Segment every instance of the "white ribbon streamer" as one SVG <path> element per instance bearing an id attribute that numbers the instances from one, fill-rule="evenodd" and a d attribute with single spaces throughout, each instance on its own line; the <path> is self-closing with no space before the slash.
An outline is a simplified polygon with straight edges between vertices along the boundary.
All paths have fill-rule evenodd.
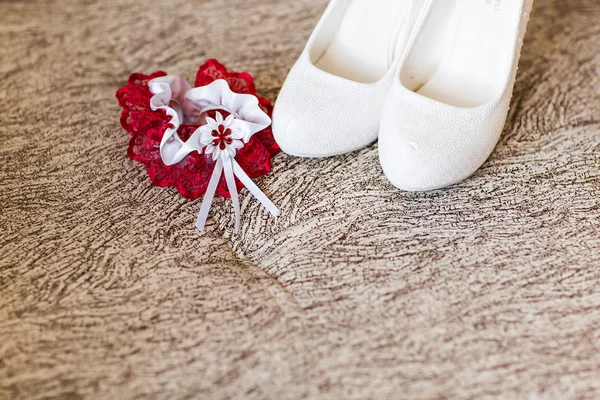
<path id="1" fill-rule="evenodd" d="M 279 210 L 254 183 L 235 160 L 236 151 L 245 145 L 253 135 L 269 126 L 271 121 L 267 114 L 261 109 L 254 95 L 233 93 L 225 80 L 217 80 L 206 86 L 196 88 L 192 88 L 184 78 L 177 76 L 164 76 L 149 81 L 149 89 L 154 95 L 149 102 L 152 110 L 164 110 L 171 118 L 170 122 L 172 126 L 166 129 L 160 144 L 160 152 L 163 162 L 167 165 L 177 164 L 193 151 L 210 155 L 216 161 L 195 225 L 199 231 L 203 232 L 221 175 L 224 173 L 227 186 L 230 193 L 235 215 L 235 233 L 239 230 L 241 218 L 239 199 L 235 180 L 235 176 L 275 219 L 279 214 Z M 207 122 L 195 131 L 187 141 L 182 141 L 176 133 L 182 123 L 198 123 L 203 119 Z M 210 110 L 224 110 L 231 114 L 226 119 L 217 111 L 216 120 L 205 115 Z"/>
<path id="2" fill-rule="evenodd" d="M 231 198 L 233 205 L 235 216 L 235 229 L 236 233 L 239 229 L 240 221 L 240 208 L 238 195 L 231 162 L 232 158 L 227 159 L 229 160 L 224 161 L 224 171 L 226 182 Z"/>
<path id="3" fill-rule="evenodd" d="M 197 218 L 195 226 L 199 231 L 203 231 L 205 226 L 212 203 L 223 169 L 223 164 L 222 160 L 218 160 L 215 166 L 201 205 L 200 211 Z"/>

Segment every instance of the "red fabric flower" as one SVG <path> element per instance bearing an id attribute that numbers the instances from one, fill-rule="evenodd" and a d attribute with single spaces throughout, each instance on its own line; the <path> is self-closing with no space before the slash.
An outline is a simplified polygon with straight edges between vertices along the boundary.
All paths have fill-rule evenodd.
<path id="1" fill-rule="evenodd" d="M 161 70 L 148 75 L 135 73 L 130 76 L 128 83 L 117 91 L 116 96 L 122 109 L 121 125 L 131 136 L 127 152 L 130 158 L 146 166 L 149 177 L 154 185 L 164 187 L 173 185 L 185 198 L 195 199 L 205 194 L 215 163 L 211 157 L 195 152 L 190 154 L 178 164 L 170 166 L 165 165 L 160 156 L 160 143 L 164 133 L 170 123 L 170 118 L 163 110 L 151 111 L 150 100 L 153 96 L 148 87 L 148 81 L 167 74 Z M 235 158 L 249 177 L 254 178 L 266 175 L 271 169 L 271 158 L 279 149 L 270 127 L 255 134 L 243 148 L 239 149 Z M 269 100 L 256 94 L 256 91 L 252 76 L 246 72 L 232 72 L 216 60 L 211 59 L 201 66 L 196 76 L 195 86 L 205 86 L 218 79 L 223 79 L 227 81 L 232 91 L 243 94 L 252 94 L 258 98 L 260 107 L 271 117 L 273 108 Z M 178 130 L 178 136 L 185 142 L 200 125 L 182 124 Z M 225 197 L 230 197 L 224 177 L 221 177 L 216 194 Z M 244 186 L 236 179 L 238 191 Z M 225 118 L 228 114 L 223 110 L 222 114 Z"/>

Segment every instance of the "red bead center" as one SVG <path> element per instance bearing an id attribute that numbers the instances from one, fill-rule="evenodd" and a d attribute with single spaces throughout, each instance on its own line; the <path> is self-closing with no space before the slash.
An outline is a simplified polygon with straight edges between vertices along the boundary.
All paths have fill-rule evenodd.
<path id="1" fill-rule="evenodd" d="M 232 143 L 232 139 L 229 137 L 232 132 L 229 128 L 225 129 L 225 127 L 220 123 L 217 130 L 213 130 L 211 133 L 212 137 L 214 137 L 213 142 L 212 142 L 214 146 L 219 146 L 220 150 L 225 150 L 226 146 L 227 145 Z"/>

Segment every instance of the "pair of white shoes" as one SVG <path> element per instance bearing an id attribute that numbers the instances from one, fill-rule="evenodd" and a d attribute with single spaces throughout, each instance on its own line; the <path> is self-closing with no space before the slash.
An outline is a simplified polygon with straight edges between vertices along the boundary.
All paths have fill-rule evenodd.
<path id="1" fill-rule="evenodd" d="M 392 184 L 403 190 L 418 191 L 437 189 L 459 182 L 474 173 L 491 154 L 503 130 L 512 94 L 521 47 L 533 0 L 331 0 L 300 57 L 290 72 L 276 102 L 273 117 L 273 130 L 276 141 L 287 154 L 304 157 L 327 157 L 358 150 L 379 139 L 379 156 L 384 173 Z"/>

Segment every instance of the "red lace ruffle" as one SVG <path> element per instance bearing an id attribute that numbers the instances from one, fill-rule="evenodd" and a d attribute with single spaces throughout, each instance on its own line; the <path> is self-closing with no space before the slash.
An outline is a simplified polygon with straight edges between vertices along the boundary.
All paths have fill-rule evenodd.
<path id="1" fill-rule="evenodd" d="M 179 163 L 172 166 L 164 165 L 160 155 L 160 142 L 171 118 L 162 110 L 152 111 L 150 107 L 151 92 L 148 87 L 148 81 L 167 74 L 161 70 L 149 75 L 135 73 L 130 76 L 128 83 L 117 91 L 116 96 L 122 109 L 121 125 L 131 136 L 127 152 L 130 158 L 146 166 L 151 181 L 154 185 L 164 187 L 173 185 L 185 198 L 195 199 L 205 194 L 215 163 L 211 157 L 196 152 L 192 153 Z M 254 135 L 244 147 L 239 150 L 235 158 L 245 172 L 252 178 L 263 176 L 271 171 L 271 157 L 280 149 L 275 141 L 270 126 Z M 201 66 L 196 76 L 195 87 L 204 86 L 218 79 L 223 79 L 227 81 L 232 91 L 244 94 L 251 94 L 256 96 L 262 109 L 271 117 L 273 107 L 269 100 L 256 94 L 256 91 L 252 76 L 246 72 L 232 72 L 216 60 L 211 59 Z M 181 125 L 177 133 L 185 142 L 200 125 Z M 224 177 L 221 177 L 216 194 L 225 197 L 230 197 Z M 236 179 L 238 191 L 244 186 Z"/>

